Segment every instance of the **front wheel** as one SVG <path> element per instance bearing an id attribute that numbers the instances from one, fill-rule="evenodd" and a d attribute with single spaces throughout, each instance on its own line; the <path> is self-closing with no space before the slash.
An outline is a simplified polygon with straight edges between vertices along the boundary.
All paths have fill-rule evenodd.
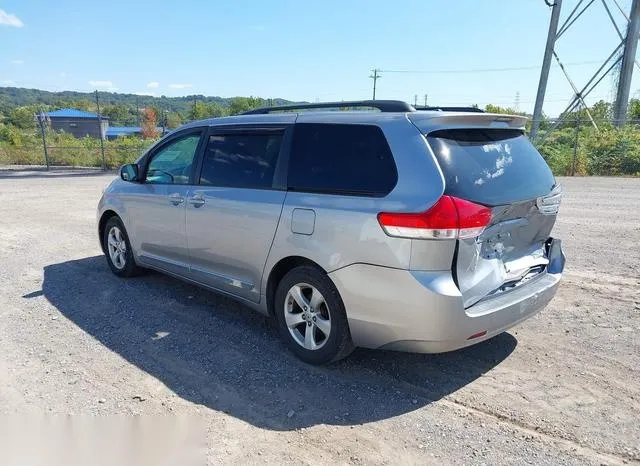
<path id="1" fill-rule="evenodd" d="M 275 311 L 280 332 L 290 350 L 298 357 L 307 363 L 319 365 L 339 360 L 351 353 L 353 347 L 344 305 L 336 287 L 324 271 L 312 266 L 302 266 L 294 269 L 287 273 L 278 285 L 275 298 Z"/>
<path id="2" fill-rule="evenodd" d="M 113 273 L 122 277 L 131 277 L 139 274 L 142 270 L 135 262 L 129 238 L 120 218 L 114 216 L 109 219 L 106 224 L 103 235 L 103 241 L 106 259 Z"/>

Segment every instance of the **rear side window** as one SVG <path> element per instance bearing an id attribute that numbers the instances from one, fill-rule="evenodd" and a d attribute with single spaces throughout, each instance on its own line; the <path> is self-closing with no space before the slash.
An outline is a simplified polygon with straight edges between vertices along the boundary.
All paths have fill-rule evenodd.
<path id="1" fill-rule="evenodd" d="M 427 139 L 439 162 L 445 178 L 446 187 L 445 192 L 451 195 L 486 205 L 499 205 L 534 199 L 549 193 L 555 184 L 555 179 L 547 164 L 528 139 L 520 130 L 504 129 L 453 129 L 436 131 L 429 134 Z"/>
<path id="2" fill-rule="evenodd" d="M 202 169 L 199 184 L 226 187 L 265 189 L 272 188 L 276 164 L 282 141 L 282 133 L 278 132 L 244 133 L 220 134 L 210 135 L 204 156 Z"/>
<path id="3" fill-rule="evenodd" d="M 370 125 L 332 124 L 321 124 L 304 123 L 295 125 L 290 157 L 288 177 L 288 188 L 296 191 L 383 197 L 394 188 L 397 181 L 396 166 L 390 149 L 382 131 L 379 127 Z"/>

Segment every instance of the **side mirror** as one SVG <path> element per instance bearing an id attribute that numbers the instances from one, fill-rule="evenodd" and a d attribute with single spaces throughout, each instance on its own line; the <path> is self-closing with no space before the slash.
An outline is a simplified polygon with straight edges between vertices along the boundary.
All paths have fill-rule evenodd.
<path id="1" fill-rule="evenodd" d="M 138 181 L 138 164 L 125 164 L 120 169 L 120 176 L 122 180 L 132 182 Z"/>

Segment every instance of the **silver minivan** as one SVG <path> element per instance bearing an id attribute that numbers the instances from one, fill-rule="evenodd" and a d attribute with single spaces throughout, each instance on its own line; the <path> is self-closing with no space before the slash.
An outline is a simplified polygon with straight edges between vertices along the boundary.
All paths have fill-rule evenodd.
<path id="1" fill-rule="evenodd" d="M 308 363 L 320 364 L 346 357 L 356 346 L 416 352 L 446 352 L 486 340 L 525 320 L 544 307 L 555 294 L 565 265 L 560 241 L 551 237 L 562 193 L 546 163 L 524 134 L 525 117 L 490 114 L 471 109 L 433 108 L 420 110 L 400 101 L 359 101 L 257 109 L 245 114 L 190 123 L 164 137 L 133 164 L 122 166 L 119 177 L 106 188 L 97 210 L 100 243 L 113 273 L 124 278 L 152 268 L 237 299 L 265 315 L 274 316 L 281 334 L 292 353 Z"/>

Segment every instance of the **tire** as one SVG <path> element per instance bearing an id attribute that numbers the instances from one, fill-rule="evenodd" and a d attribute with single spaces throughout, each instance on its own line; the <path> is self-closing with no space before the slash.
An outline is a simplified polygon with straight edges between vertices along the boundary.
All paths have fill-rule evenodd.
<path id="1" fill-rule="evenodd" d="M 114 215 L 107 222 L 103 234 L 103 240 L 104 250 L 108 265 L 114 274 L 120 277 L 131 277 L 140 274 L 143 269 L 136 265 L 130 242 L 125 228 L 120 218 Z M 118 244 L 116 248 L 119 252 L 116 256 L 115 263 L 111 253 L 112 247 L 109 243 L 112 232 Z"/>
<path id="2" fill-rule="evenodd" d="M 336 287 L 325 272 L 314 266 L 301 266 L 293 269 L 284 276 L 278 285 L 275 296 L 274 309 L 280 333 L 291 352 L 304 362 L 315 365 L 320 365 L 337 361 L 349 355 L 354 349 L 350 333 L 344 305 Z"/>

